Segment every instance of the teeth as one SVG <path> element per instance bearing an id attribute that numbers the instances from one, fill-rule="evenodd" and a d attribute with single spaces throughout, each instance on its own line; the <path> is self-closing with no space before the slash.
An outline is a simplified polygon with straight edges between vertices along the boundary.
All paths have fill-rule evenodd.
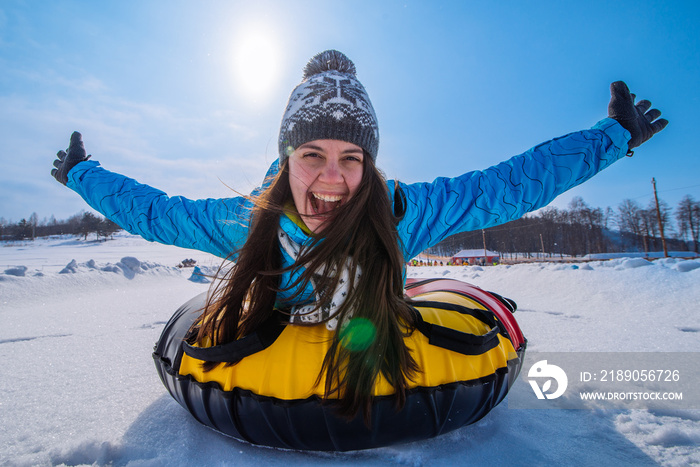
<path id="1" fill-rule="evenodd" d="M 342 199 L 342 195 L 327 195 L 315 193 L 312 193 L 315 198 L 326 202 L 337 202 L 341 200 Z"/>

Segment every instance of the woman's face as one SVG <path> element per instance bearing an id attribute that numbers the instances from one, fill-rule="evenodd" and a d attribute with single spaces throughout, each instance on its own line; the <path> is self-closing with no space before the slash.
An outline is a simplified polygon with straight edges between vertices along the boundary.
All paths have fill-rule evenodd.
<path id="1" fill-rule="evenodd" d="M 289 181 L 296 209 L 307 226 L 314 233 L 320 232 L 334 209 L 347 202 L 356 194 L 363 176 L 363 150 L 355 144 L 337 140 L 314 140 L 298 147 L 289 158 Z"/>

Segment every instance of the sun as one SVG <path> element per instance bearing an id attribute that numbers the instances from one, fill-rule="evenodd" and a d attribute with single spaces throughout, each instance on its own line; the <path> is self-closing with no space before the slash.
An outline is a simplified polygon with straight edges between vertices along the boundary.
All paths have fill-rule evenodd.
<path id="1" fill-rule="evenodd" d="M 271 28 L 260 25 L 246 25 L 237 35 L 233 55 L 233 61 L 235 84 L 239 89 L 239 94 L 252 101 L 257 101 L 263 99 L 271 94 L 273 89 L 279 80 L 281 53 L 279 42 L 275 33 Z"/>

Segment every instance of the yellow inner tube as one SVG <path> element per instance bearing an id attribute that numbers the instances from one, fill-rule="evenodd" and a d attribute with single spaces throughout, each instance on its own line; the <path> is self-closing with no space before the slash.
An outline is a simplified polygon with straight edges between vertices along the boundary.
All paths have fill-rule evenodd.
<path id="1" fill-rule="evenodd" d="M 179 369 L 180 375 L 190 375 L 200 383 L 217 382 L 225 392 L 238 388 L 251 391 L 255 394 L 285 400 L 305 399 L 313 396 L 324 397 L 325 375 L 318 377 L 334 331 L 329 331 L 323 323 L 315 326 L 287 326 L 274 343 L 267 348 L 245 358 L 235 365 L 220 364 L 211 371 L 203 372 L 202 361 L 184 354 Z M 415 330 L 405 341 L 421 371 L 409 385 L 409 389 L 420 387 L 434 387 L 455 382 L 476 380 L 491 375 L 499 369 L 507 367 L 508 360 L 518 358 L 509 339 L 499 334 L 499 345 L 479 355 L 467 355 L 430 344 L 427 337 Z M 421 306 L 417 308 L 425 322 L 480 336 L 490 331 L 489 326 L 475 317 L 455 311 Z M 418 295 L 413 300 L 442 302 L 482 310 L 487 310 L 478 303 L 462 295 L 449 292 L 439 291 Z M 374 389 L 374 397 L 394 394 L 394 388 L 380 375 Z"/>

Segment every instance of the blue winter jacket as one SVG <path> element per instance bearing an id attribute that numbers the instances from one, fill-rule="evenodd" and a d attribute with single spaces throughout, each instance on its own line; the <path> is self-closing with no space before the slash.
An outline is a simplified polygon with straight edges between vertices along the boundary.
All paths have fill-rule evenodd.
<path id="1" fill-rule="evenodd" d="M 397 226 L 400 244 L 405 260 L 409 260 L 425 249 L 456 233 L 490 227 L 520 218 L 526 213 L 547 205 L 558 195 L 580 184 L 625 155 L 630 134 L 614 120 L 606 118 L 589 130 L 572 133 L 543 143 L 522 154 L 482 171 L 473 171 L 454 178 L 439 178 L 430 183 L 407 184 L 388 180 L 388 189 L 393 201 L 396 187 L 400 187 L 405 201 L 405 214 Z M 67 186 L 82 196 L 89 205 L 131 233 L 140 235 L 147 240 L 205 251 L 225 258 L 242 246 L 247 238 L 252 202 L 244 197 L 218 199 L 190 200 L 179 196 L 171 197 L 161 191 L 104 169 L 95 160 L 78 163 L 69 173 Z M 290 218 L 282 216 L 280 225 L 297 243 L 304 244 L 311 240 Z M 277 172 L 278 165 L 275 161 L 268 171 L 263 188 Z M 287 265 L 294 261 L 283 252 L 283 263 Z"/>

